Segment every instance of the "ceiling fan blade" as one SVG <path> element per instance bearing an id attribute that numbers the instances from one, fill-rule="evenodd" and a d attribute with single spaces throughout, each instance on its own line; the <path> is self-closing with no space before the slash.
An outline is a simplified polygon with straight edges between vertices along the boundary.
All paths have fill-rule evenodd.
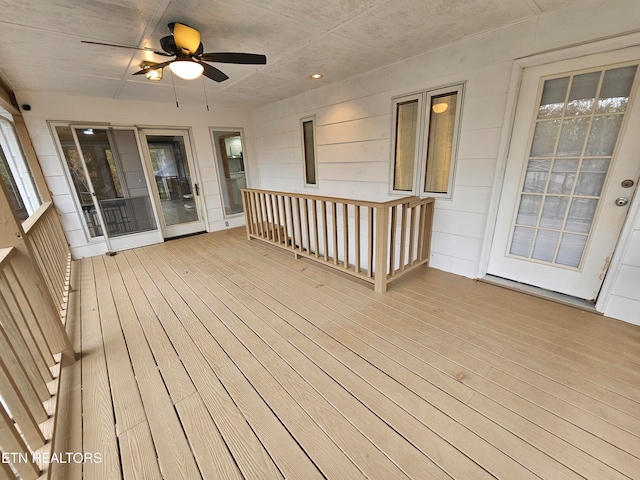
<path id="1" fill-rule="evenodd" d="M 203 75 L 217 82 L 221 82 L 226 80 L 229 78 L 225 73 L 214 67 L 203 62 L 199 62 L 204 68 Z"/>
<path id="2" fill-rule="evenodd" d="M 146 69 L 143 69 L 139 71 L 133 73 L 133 75 L 141 75 L 145 74 L 149 71 L 161 69 L 173 62 L 173 60 L 165 62 L 156 64 Z"/>
<path id="3" fill-rule="evenodd" d="M 177 22 L 169 25 L 169 28 L 172 30 L 176 46 L 180 49 L 186 49 L 192 55 L 197 51 L 200 44 L 200 32 L 186 25 Z"/>
<path id="4" fill-rule="evenodd" d="M 155 54 L 165 56 L 174 56 L 167 53 L 154 50 L 156 49 L 145 47 L 138 47 L 123 45 L 91 41 L 84 41 L 84 40 L 80 42 L 82 43 L 105 46 L 128 49 L 153 52 Z"/>
<path id="5" fill-rule="evenodd" d="M 198 59 L 206 61 L 224 63 L 247 64 L 263 65 L 267 63 L 266 55 L 246 53 L 222 52 L 219 53 L 204 53 L 198 56 Z"/>

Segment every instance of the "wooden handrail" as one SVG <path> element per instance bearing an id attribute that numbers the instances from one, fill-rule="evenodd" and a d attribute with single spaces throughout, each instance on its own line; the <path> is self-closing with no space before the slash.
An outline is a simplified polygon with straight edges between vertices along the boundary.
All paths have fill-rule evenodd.
<path id="1" fill-rule="evenodd" d="M 373 283 L 376 291 L 381 293 L 385 291 L 389 282 L 411 270 L 428 262 L 434 202 L 433 198 L 405 197 L 382 202 L 255 189 L 242 189 L 248 239 L 257 238 L 294 252 L 297 257 L 307 257 Z"/>

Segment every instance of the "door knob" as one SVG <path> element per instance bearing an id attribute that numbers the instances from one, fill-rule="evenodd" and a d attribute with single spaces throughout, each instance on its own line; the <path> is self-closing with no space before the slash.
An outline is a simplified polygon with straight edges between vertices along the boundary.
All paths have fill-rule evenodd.
<path id="1" fill-rule="evenodd" d="M 623 197 L 620 197 L 615 200 L 615 204 L 618 206 L 623 206 L 627 205 L 628 201 L 628 199 Z"/>

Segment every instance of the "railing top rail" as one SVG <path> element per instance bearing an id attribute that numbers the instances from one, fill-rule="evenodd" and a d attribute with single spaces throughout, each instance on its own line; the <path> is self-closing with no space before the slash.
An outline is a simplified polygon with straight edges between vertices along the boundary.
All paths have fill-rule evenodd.
<path id="1" fill-rule="evenodd" d="M 9 247 L 5 248 L 0 248 L 0 269 L 4 268 L 5 262 L 8 262 L 15 252 L 15 248 L 13 247 Z"/>
<path id="2" fill-rule="evenodd" d="M 422 198 L 415 196 L 408 196 L 382 202 L 360 200 L 349 198 L 314 195 L 292 192 L 276 191 L 250 188 L 242 189 L 243 190 L 267 194 L 290 196 L 300 198 L 320 201 L 324 201 L 354 205 L 365 206 L 376 208 L 381 208 L 390 207 L 407 203 L 411 203 L 415 205 L 422 203 L 426 204 L 434 201 L 434 198 Z"/>
<path id="3" fill-rule="evenodd" d="M 52 202 L 44 202 L 39 208 L 22 223 L 22 228 L 27 235 L 31 229 L 36 225 L 41 217 L 53 206 Z"/>

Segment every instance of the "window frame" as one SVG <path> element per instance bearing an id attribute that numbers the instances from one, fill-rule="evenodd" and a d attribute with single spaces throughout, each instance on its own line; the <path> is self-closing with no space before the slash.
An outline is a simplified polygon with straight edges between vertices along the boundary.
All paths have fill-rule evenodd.
<path id="1" fill-rule="evenodd" d="M 455 175 L 457 165 L 461 119 L 465 82 L 445 86 L 415 93 L 398 96 L 392 98 L 391 148 L 389 192 L 392 195 L 414 195 L 422 198 L 429 197 L 441 199 L 452 199 L 453 195 Z M 449 179 L 446 193 L 424 192 L 427 167 L 427 157 L 429 141 L 429 131 L 431 119 L 431 101 L 433 97 L 449 93 L 457 93 L 456 108 L 456 115 L 453 132 Z M 394 188 L 395 178 L 397 127 L 398 104 L 418 99 L 419 110 L 416 128 L 417 128 L 415 153 L 413 165 L 413 190 L 398 190 Z"/>
<path id="2" fill-rule="evenodd" d="M 14 192 L 18 197 L 29 217 L 39 209 L 44 202 L 37 184 L 35 180 L 31 166 L 25 154 L 15 128 L 13 118 L 0 113 L 0 148 L 2 148 L 9 172 L 16 190 Z"/>
<path id="3" fill-rule="evenodd" d="M 316 114 L 300 118 L 301 146 L 302 150 L 303 178 L 304 186 L 311 188 L 319 188 L 318 167 L 317 142 L 316 122 Z M 304 125 L 307 121 L 312 123 L 313 141 L 313 153 L 314 157 L 313 161 L 314 165 L 315 183 L 308 183 L 307 164 L 304 129 Z"/>

